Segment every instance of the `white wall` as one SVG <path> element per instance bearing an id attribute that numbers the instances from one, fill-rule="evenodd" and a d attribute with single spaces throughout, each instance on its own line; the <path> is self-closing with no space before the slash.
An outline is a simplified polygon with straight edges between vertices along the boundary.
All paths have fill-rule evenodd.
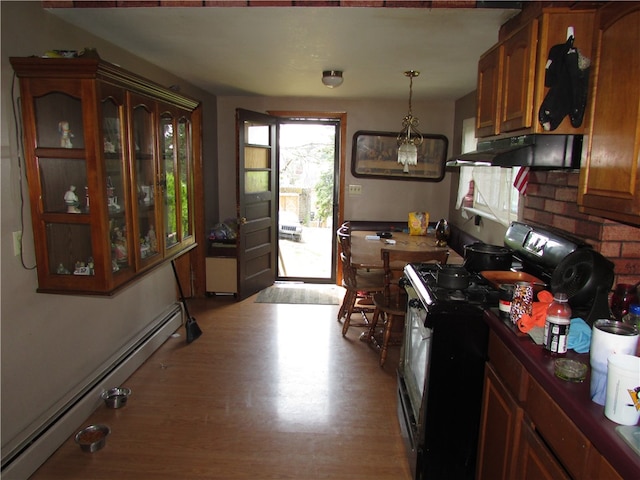
<path id="1" fill-rule="evenodd" d="M 361 130 L 388 131 L 400 131 L 402 118 L 407 114 L 407 101 L 353 100 L 334 100 L 306 98 L 224 97 L 218 97 L 218 135 L 221 140 L 218 147 L 219 157 L 219 188 L 220 219 L 235 217 L 236 192 L 235 187 L 235 108 L 241 108 L 261 112 L 280 110 L 289 111 L 347 112 L 346 184 L 362 184 L 362 196 L 345 196 L 345 219 L 356 220 L 371 220 L 402 221 L 406 219 L 409 211 L 429 211 L 433 221 L 448 216 L 450 180 L 447 175 L 442 182 L 428 182 L 355 178 L 350 174 L 352 139 L 355 132 Z M 439 101 L 421 102 L 413 101 L 412 111 L 419 118 L 421 133 L 444 134 L 451 141 L 453 132 L 454 102 Z"/>
<path id="2" fill-rule="evenodd" d="M 34 250 L 27 190 L 21 205 L 20 192 L 20 173 L 12 104 L 11 88 L 13 71 L 8 57 L 39 55 L 50 49 L 79 49 L 95 46 L 102 58 L 166 85 L 180 84 L 183 92 L 198 98 L 206 97 L 210 100 L 203 110 L 211 113 L 205 123 L 209 131 L 215 130 L 215 100 L 154 66 L 65 23 L 42 9 L 41 2 L 2 2 L 1 6 L 1 51 L 2 55 L 1 112 L 1 291 L 1 362 L 2 454 L 3 458 L 76 394 L 92 374 L 110 362 L 117 352 L 144 330 L 176 300 L 175 281 L 169 265 L 162 266 L 133 284 L 113 298 L 41 294 L 36 292 L 37 284 L 36 271 L 24 268 L 19 258 L 13 255 L 12 232 L 24 229 L 25 264 L 29 267 L 34 265 Z M 215 155 L 215 145 L 207 144 L 204 155 L 211 161 Z"/>

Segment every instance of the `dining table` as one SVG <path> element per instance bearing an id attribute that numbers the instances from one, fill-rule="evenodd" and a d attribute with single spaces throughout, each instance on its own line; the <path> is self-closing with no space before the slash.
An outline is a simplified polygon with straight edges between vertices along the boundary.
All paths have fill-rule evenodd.
<path id="1" fill-rule="evenodd" d="M 459 265 L 463 263 L 463 258 L 449 246 L 440 247 L 436 245 L 436 241 L 435 233 L 429 232 L 425 235 L 413 235 L 403 232 L 391 232 L 391 238 L 380 238 L 375 231 L 351 231 L 351 262 L 354 267 L 361 269 L 383 269 L 383 263 L 381 250 L 384 248 L 395 250 L 412 251 L 436 251 L 446 249 L 449 251 L 448 264 Z"/>

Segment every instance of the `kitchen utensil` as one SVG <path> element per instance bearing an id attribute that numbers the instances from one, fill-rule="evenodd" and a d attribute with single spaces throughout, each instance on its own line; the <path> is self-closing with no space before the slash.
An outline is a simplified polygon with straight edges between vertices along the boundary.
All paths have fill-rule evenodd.
<path id="1" fill-rule="evenodd" d="M 640 390 L 640 358 L 633 355 L 612 354 L 608 359 L 608 367 L 607 384 L 604 413 L 607 418 L 619 424 L 626 425 L 636 425 L 640 419 L 640 402 L 638 398 L 638 393 Z"/>
<path id="2" fill-rule="evenodd" d="M 107 425 L 97 424 L 95 425 L 90 425 L 77 432 L 75 437 L 75 441 L 83 451 L 93 453 L 101 449 L 105 446 L 107 436 L 111 433 L 110 429 Z"/>
<path id="3" fill-rule="evenodd" d="M 181 283 L 175 265 L 175 261 L 171 259 L 171 264 L 179 291 L 181 301 L 184 307 L 187 318 L 185 325 L 186 333 L 186 340 L 187 344 L 192 342 L 201 336 L 202 332 L 196 321 L 196 319 L 190 315 L 181 285 Z"/>
<path id="4" fill-rule="evenodd" d="M 464 250 L 464 260 L 463 265 L 469 272 L 477 272 L 495 270 L 509 270 L 512 265 L 512 251 L 510 248 L 494 245 L 485 244 L 481 242 L 477 242 L 469 245 L 465 245 Z"/>
<path id="5" fill-rule="evenodd" d="M 590 392 L 591 400 L 600 405 L 604 405 L 605 401 L 607 380 L 607 359 L 612 354 L 623 354 L 634 355 L 638 341 L 638 331 L 636 327 L 616 321 L 605 319 L 600 319 L 595 322 L 592 329 L 590 352 L 591 375 Z"/>
<path id="6" fill-rule="evenodd" d="M 553 272 L 550 285 L 552 293 L 565 292 L 569 297 L 569 302 L 575 316 L 581 317 L 591 326 L 597 319 L 607 319 L 611 317 L 611 312 L 609 306 L 608 296 L 614 281 L 614 264 L 597 252 L 588 248 L 580 248 L 566 256 L 558 265 Z"/>
<path id="7" fill-rule="evenodd" d="M 535 276 L 521 271 L 514 272 L 510 271 L 496 270 L 498 271 L 479 271 L 480 275 L 488 281 L 494 288 L 499 289 L 501 285 L 507 284 L 514 285 L 519 282 L 526 282 L 531 284 L 534 288 L 534 294 L 549 286 Z"/>
<path id="8" fill-rule="evenodd" d="M 451 234 L 449 225 L 446 219 L 442 218 L 437 223 L 435 227 L 436 246 L 442 247 L 446 246 Z"/>
<path id="9" fill-rule="evenodd" d="M 438 286 L 445 288 L 456 290 L 461 290 L 465 289 L 469 286 L 470 274 L 463 266 L 447 265 L 444 266 L 440 265 L 436 273 L 436 278 Z"/>
<path id="10" fill-rule="evenodd" d="M 104 400 L 107 407 L 117 409 L 122 407 L 126 405 L 128 398 L 131 394 L 131 390 L 128 388 L 121 387 L 110 389 L 102 393 L 101 398 Z"/>

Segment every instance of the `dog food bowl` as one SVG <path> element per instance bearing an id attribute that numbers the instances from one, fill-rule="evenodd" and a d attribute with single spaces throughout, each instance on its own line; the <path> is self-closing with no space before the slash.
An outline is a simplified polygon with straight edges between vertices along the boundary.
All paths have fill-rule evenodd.
<path id="1" fill-rule="evenodd" d="M 75 441 L 84 452 L 93 453 L 101 449 L 105 446 L 107 437 L 110 433 L 110 428 L 106 425 L 98 424 L 96 425 L 89 425 L 78 432 L 75 437 Z"/>
<path id="2" fill-rule="evenodd" d="M 125 406 L 129 396 L 131 395 L 131 390 L 123 387 L 109 389 L 102 393 L 101 398 L 104 400 L 107 407 L 116 409 Z"/>

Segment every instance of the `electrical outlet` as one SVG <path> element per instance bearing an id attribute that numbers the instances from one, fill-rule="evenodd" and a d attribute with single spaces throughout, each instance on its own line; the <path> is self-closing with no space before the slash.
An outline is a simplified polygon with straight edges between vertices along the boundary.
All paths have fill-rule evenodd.
<path id="1" fill-rule="evenodd" d="M 14 256 L 19 256 L 21 252 L 22 232 L 20 231 L 17 231 L 13 232 L 13 244 Z"/>
<path id="2" fill-rule="evenodd" d="M 362 186 L 360 185 L 349 185 L 348 187 L 348 191 L 349 195 L 361 195 L 362 193 Z"/>

